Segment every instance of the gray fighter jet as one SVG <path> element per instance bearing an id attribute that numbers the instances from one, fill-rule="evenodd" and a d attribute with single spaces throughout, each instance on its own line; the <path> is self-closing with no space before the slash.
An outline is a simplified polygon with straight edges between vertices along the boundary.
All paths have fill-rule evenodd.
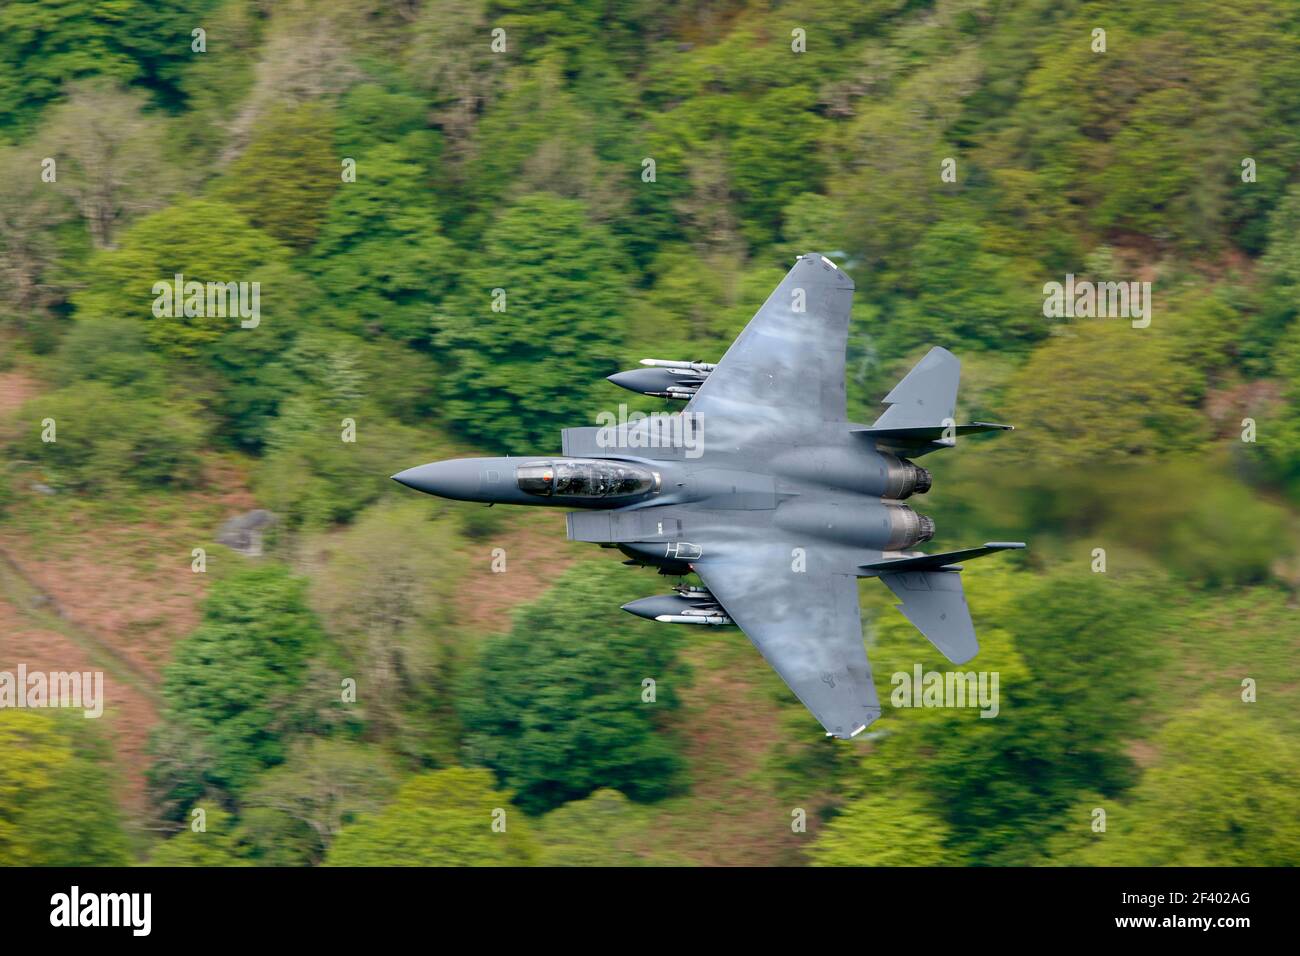
<path id="1" fill-rule="evenodd" d="M 957 562 L 1025 544 L 996 542 L 935 555 L 911 550 L 934 535 L 934 522 L 902 502 L 931 488 L 931 474 L 910 460 L 955 444 L 956 436 L 1010 428 L 1002 424 L 954 424 L 960 361 L 944 348 L 933 348 L 883 399 L 888 407 L 870 427 L 846 421 L 845 350 L 854 283 L 823 254 L 802 255 L 717 364 L 646 360 L 643 368 L 611 375 L 609 380 L 634 392 L 687 400 L 683 413 L 563 430 L 561 455 L 450 460 L 419 466 L 392 476 L 411 488 L 441 497 L 480 502 L 568 507 L 568 538 L 620 549 L 631 564 L 657 567 L 663 575 L 684 576 L 693 571 L 703 584 L 628 603 L 623 609 L 653 621 L 704 626 L 738 625 L 831 737 L 854 737 L 882 713 L 863 643 L 856 579 L 878 576 L 898 598 L 900 611 L 954 664 L 965 663 L 978 649 Z"/>

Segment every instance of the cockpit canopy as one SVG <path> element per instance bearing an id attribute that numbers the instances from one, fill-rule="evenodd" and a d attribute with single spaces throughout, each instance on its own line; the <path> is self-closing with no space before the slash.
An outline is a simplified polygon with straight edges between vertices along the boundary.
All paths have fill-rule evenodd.
<path id="1" fill-rule="evenodd" d="M 515 469 L 519 489 L 527 493 L 543 496 L 602 498 L 641 495 L 657 489 L 656 475 L 647 468 L 631 463 L 605 460 L 579 459 L 529 462 Z"/>

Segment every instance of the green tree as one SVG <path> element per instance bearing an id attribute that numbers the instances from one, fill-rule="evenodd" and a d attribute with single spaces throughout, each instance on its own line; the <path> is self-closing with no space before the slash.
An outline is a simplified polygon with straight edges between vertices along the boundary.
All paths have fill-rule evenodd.
<path id="1" fill-rule="evenodd" d="M 312 737 L 295 745 L 285 763 L 266 771 L 241 803 L 241 833 L 254 848 L 260 863 L 272 865 L 319 864 L 342 828 L 362 814 L 379 811 L 395 791 L 394 773 L 384 756 L 372 747 L 347 741 Z"/>
<path id="2" fill-rule="evenodd" d="M 278 417 L 267 430 L 267 451 L 254 472 L 254 486 L 267 506 L 282 516 L 290 528 L 318 529 L 350 519 L 382 495 L 397 491 L 389 476 L 420 447 L 428 448 L 428 441 L 417 430 L 394 423 L 361 402 L 360 398 L 309 387 L 281 403 Z M 322 353 L 330 360 L 319 369 L 322 374 L 342 377 L 354 371 L 351 355 L 345 350 Z M 356 441 L 343 441 L 345 431 L 351 432 Z"/>
<path id="3" fill-rule="evenodd" d="M 334 866 L 518 866 L 534 864 L 538 852 L 526 818 L 510 807 L 509 795 L 494 790 L 490 773 L 482 770 L 454 768 L 421 774 L 411 778 L 399 789 L 395 802 L 377 813 L 366 815 L 344 828 L 329 851 L 325 863 Z"/>
<path id="4" fill-rule="evenodd" d="M 599 83 L 567 78 L 554 56 L 544 54 L 541 63 L 510 69 L 511 81 L 477 123 L 474 138 L 459 151 L 466 163 L 456 169 L 457 187 L 445 199 L 450 213 L 449 228 L 463 245 L 477 244 L 499 209 L 522 197 L 543 192 L 583 202 L 589 219 L 607 224 L 621 219 L 641 156 L 627 156 L 627 139 L 635 135 L 622 110 L 631 107 L 634 97 L 624 76 L 602 76 Z M 473 87 L 475 77 L 449 79 L 449 87 Z M 500 63 L 501 57 L 489 54 L 488 59 Z M 439 44 L 448 42 L 441 34 Z"/>
<path id="5" fill-rule="evenodd" d="M 70 386 L 31 400 L 18 413 L 26 426 L 12 447 L 19 457 L 35 462 L 55 485 L 106 495 L 121 487 L 190 486 L 198 479 L 202 429 L 181 403 L 171 405 L 92 381 Z M 43 440 L 52 419 L 54 441 Z"/>
<path id="6" fill-rule="evenodd" d="M 124 83 L 141 82 L 156 90 L 165 103 L 175 100 L 180 67 L 192 58 L 190 32 L 217 0 L 118 0 L 110 8 L 93 0 L 12 0 L 0 8 L 0 61 L 7 65 L 0 78 L 0 128 L 30 126 L 43 106 L 58 97 L 69 80 L 96 75 L 110 77 Z"/>
<path id="7" fill-rule="evenodd" d="M 82 382 L 98 382 L 140 397 L 155 396 L 164 391 L 165 379 L 163 364 L 158 354 L 150 351 L 142 323 L 124 318 L 94 318 L 75 323 L 63 338 L 56 359 L 57 379 L 60 385 L 69 386 Z"/>
<path id="8" fill-rule="evenodd" d="M 440 418 L 442 408 L 438 387 L 441 368 L 434 354 L 409 348 L 399 342 L 383 339 L 370 342 L 369 347 L 358 350 L 359 365 L 366 380 L 366 395 L 384 415 L 409 425 L 423 425 Z"/>
<path id="9" fill-rule="evenodd" d="M 901 120 L 906 108 L 887 103 L 864 110 L 861 127 L 850 132 L 850 146 L 860 167 L 851 175 L 832 177 L 832 196 L 845 211 L 845 229 L 852 251 L 861 254 L 868 267 L 888 277 L 892 268 L 901 266 L 929 223 L 935 221 L 933 180 L 942 156 L 941 144 L 930 135 Z M 887 178 L 897 181 L 897 188 L 880 189 L 873 185 Z"/>
<path id="10" fill-rule="evenodd" d="M 1124 320 L 1086 319 L 1055 336 L 1036 350 L 1008 387 L 1005 417 L 1024 431 L 1014 442 L 998 443 L 991 452 L 998 460 L 1057 470 L 1089 464 L 1130 463 L 1166 452 L 1195 448 L 1204 438 L 1204 425 L 1192 402 L 1204 385 L 1194 368 L 1179 360 L 1166 339 L 1153 329 L 1133 328 Z"/>
<path id="11" fill-rule="evenodd" d="M 191 54 L 179 81 L 186 109 L 175 117 L 175 127 L 169 142 L 162 147 L 171 163 L 185 165 L 195 156 L 228 158 L 243 141 L 239 136 L 232 137 L 232 126 L 249 106 L 248 95 L 254 85 L 258 54 L 264 50 L 266 14 L 254 4 L 238 0 L 221 3 L 202 20 L 209 41 L 209 53 L 200 55 Z M 199 171 L 206 175 L 212 171 L 205 168 Z"/>
<path id="12" fill-rule="evenodd" d="M 371 734 L 383 737 L 392 749 L 426 766 L 453 763 L 458 748 L 456 715 L 452 706 L 452 672 L 457 649 L 449 633 L 457 587 L 466 563 L 454 525 L 446 517 L 437 521 L 428 499 L 404 494 L 397 502 L 377 504 L 360 515 L 351 527 L 321 535 L 307 546 L 324 552 L 311 586 L 311 600 L 353 666 L 359 689 L 359 705 Z"/>
<path id="13" fill-rule="evenodd" d="M 384 334 L 403 342 L 427 344 L 433 332 L 431 317 L 458 273 L 458 256 L 440 232 L 440 223 L 428 190 L 421 188 L 422 169 L 402 145 L 385 143 L 359 157 L 357 179 L 336 193 L 313 251 L 312 268 L 327 299 L 343 318 L 344 328 L 369 335 Z"/>
<path id="14" fill-rule="evenodd" d="M 590 222 L 584 204 L 543 193 L 526 197 L 505 211 L 485 234 L 482 252 L 467 264 L 454 313 L 440 318 L 442 329 L 436 340 L 449 366 L 440 383 L 446 418 L 467 436 L 515 452 L 552 443 L 558 427 L 594 420 L 593 401 L 599 394 L 612 401 L 602 377 L 615 371 L 624 313 L 630 291 L 622 271 L 623 261 L 607 230 Z M 541 394 L 550 396 L 546 402 L 536 401 Z"/>
<path id="15" fill-rule="evenodd" d="M 352 157 L 362 156 L 377 144 L 399 146 L 402 152 L 415 154 L 409 157 L 403 156 L 404 162 L 417 162 L 421 170 L 428 170 L 437 165 L 441 144 L 437 137 L 425 129 L 428 115 L 428 103 L 425 98 L 404 88 L 390 89 L 375 83 L 361 83 L 351 88 L 340 100 L 336 137 L 343 156 Z M 412 190 L 405 190 L 406 198 L 418 198 Z"/>
<path id="16" fill-rule="evenodd" d="M 1263 280 L 1260 315 L 1251 323 L 1243 338 L 1242 349 L 1251 365 L 1264 370 L 1275 368 L 1285 375 L 1294 371 L 1294 366 L 1278 361 L 1289 357 L 1294 337 L 1287 341 L 1287 329 L 1293 329 L 1300 318 L 1300 183 L 1291 187 L 1269 218 L 1267 250 L 1258 263 Z"/>
<path id="17" fill-rule="evenodd" d="M 41 169 L 42 151 L 34 144 L 25 148 L 0 146 L 0 180 L 7 186 L 0 194 L 0 328 L 8 326 L 33 332 L 50 320 L 52 308 L 63 295 L 55 279 L 55 267 L 58 257 L 57 227 L 72 216 L 72 207 L 66 196 L 51 188 L 32 172 Z"/>
<path id="18" fill-rule="evenodd" d="M 1277 366 L 1282 376 L 1283 402 L 1277 412 L 1257 424 L 1259 428 L 1258 446 L 1254 454 L 1264 461 L 1272 477 L 1281 482 L 1293 500 L 1300 501 L 1300 319 L 1296 319 L 1278 344 Z"/>
<path id="19" fill-rule="evenodd" d="M 922 803 L 900 811 L 893 825 L 905 831 L 919 828 L 915 811 L 922 810 L 942 821 L 941 840 L 953 864 L 1023 864 L 1033 859 L 1036 847 L 1067 823 L 1065 811 L 1085 792 L 1121 793 L 1135 781 L 1134 767 L 1126 749 L 1151 688 L 1133 675 L 1150 672 L 1161 656 L 1154 650 L 1162 627 L 1170 626 L 1148 582 L 1070 571 L 1038 579 L 1002 568 L 970 565 L 964 573 L 981 645 L 977 661 L 956 669 L 945 662 L 900 614 L 885 606 L 875 623 L 877 642 L 871 657 L 875 674 L 911 676 L 919 663 L 924 671 L 980 671 L 999 675 L 997 716 L 984 717 L 974 708 L 930 707 L 898 709 L 889 717 L 891 730 L 854 764 L 859 768 L 845 794 L 846 808 L 873 794 L 908 792 Z M 847 836 L 837 862 L 849 862 L 856 852 L 889 855 L 887 845 L 863 845 Z M 892 675 L 889 689 L 881 688 L 881 698 L 893 703 L 901 685 Z M 843 826 L 848 834 L 857 830 L 863 818 L 855 814 Z"/>
<path id="20" fill-rule="evenodd" d="M 198 399 L 218 424 L 218 433 L 233 444 L 251 450 L 259 449 L 284 393 L 292 389 L 281 360 L 305 318 L 312 313 L 318 293 L 311 284 L 288 267 L 289 250 L 251 226 L 233 206 L 208 200 L 190 200 L 140 220 L 121 234 L 119 248 L 93 256 L 86 265 L 85 288 L 73 298 L 78 319 L 128 319 L 142 323 L 149 345 L 165 358 L 188 394 Z M 231 314 L 224 294 L 208 308 L 206 283 L 243 284 L 251 299 L 242 300 L 243 314 Z M 189 294 L 182 291 L 181 302 L 168 302 L 166 291 L 178 276 L 205 289 L 201 308 L 186 309 Z"/>
<path id="21" fill-rule="evenodd" d="M 143 95 L 119 89 L 105 80 L 81 82 L 70 89 L 68 101 L 52 110 L 49 121 L 42 129 L 39 144 L 57 158 L 57 187 L 72 199 L 96 249 L 113 248 L 122 226 L 137 215 L 162 207 L 183 182 L 184 170 L 167 163 L 157 148 L 160 140 L 165 141 L 170 129 L 160 117 L 143 112 Z"/>
<path id="22" fill-rule="evenodd" d="M 1294 737 L 1252 712 L 1255 705 L 1217 700 L 1198 706 L 1170 721 L 1153 742 L 1161 756 L 1128 798 L 1117 804 L 1101 804 L 1107 811 L 1107 833 L 1093 835 L 1087 825 L 1090 810 L 1082 805 L 1073 815 L 1077 827 L 1074 848 L 1061 861 L 1076 864 L 1146 866 L 1293 866 L 1300 850 L 1300 751 Z"/>
<path id="23" fill-rule="evenodd" d="M 171 358 L 187 359 L 210 353 L 211 347 L 224 336 L 264 331 L 276 324 L 265 314 L 256 329 L 241 329 L 239 315 L 209 314 L 204 296 L 202 314 L 185 315 L 184 298 L 167 310 L 165 299 L 156 311 L 152 306 L 163 290 L 154 290 L 156 282 L 174 286 L 174 276 L 181 273 L 187 283 L 254 281 L 267 278 L 266 273 L 287 263 L 287 250 L 269 236 L 254 229 L 233 206 L 206 200 L 190 200 L 140 220 L 121 235 L 119 248 L 94 255 L 87 264 L 86 288 L 73 298 L 79 316 L 102 318 L 134 317 L 145 324 L 150 344 Z M 268 288 L 265 305 L 275 302 Z M 257 335 L 242 335 L 245 340 L 255 339 Z"/>
<path id="24" fill-rule="evenodd" d="M 158 867 L 228 867 L 251 866 L 247 847 L 241 843 L 235 833 L 235 821 L 232 815 L 212 804 L 198 804 L 194 810 L 203 810 L 204 830 L 194 830 L 192 820 L 184 830 L 160 844 L 148 857 L 146 865 Z"/>
<path id="25" fill-rule="evenodd" d="M 278 564 L 268 563 L 243 568 L 214 584 L 203 606 L 203 618 L 197 629 L 177 645 L 172 663 L 166 668 L 162 690 L 166 720 L 153 745 L 157 758 L 150 774 L 156 791 L 168 804 L 187 807 L 209 792 L 237 794 L 247 789 L 260 772 L 283 761 L 292 734 L 315 726 L 317 707 L 336 694 L 336 684 L 312 686 L 311 658 L 322 650 L 324 636 L 316 616 L 306 604 L 306 582 Z"/>
<path id="26" fill-rule="evenodd" d="M 1033 293 L 1034 284 L 1027 268 L 989 250 L 982 227 L 956 219 L 936 224 L 922 237 L 915 248 L 905 281 L 916 295 L 899 304 L 897 319 L 878 335 L 880 350 L 887 355 L 902 355 L 910 348 L 943 344 L 959 352 L 971 346 L 995 350 L 1009 350 L 1044 337 L 1048 327 L 1041 315 L 1041 299 Z"/>
<path id="27" fill-rule="evenodd" d="M 654 800 L 680 788 L 682 761 L 666 725 L 679 705 L 678 686 L 685 676 L 676 658 L 679 639 L 670 629 L 658 628 L 652 639 L 646 632 L 652 627 L 619 610 L 637 586 L 621 565 L 590 561 L 568 570 L 542 597 L 517 611 L 510 632 L 488 638 L 459 702 L 472 754 L 495 770 L 503 784 L 516 792 L 519 805 L 531 812 L 544 811 L 603 787 L 618 789 L 636 800 Z M 655 680 L 655 702 L 643 702 L 642 681 Z"/>
<path id="28" fill-rule="evenodd" d="M 0 866 L 121 866 L 129 862 L 128 847 L 106 765 L 108 761 L 104 742 L 85 729 L 54 713 L 6 708 L 0 711 Z"/>
<path id="29" fill-rule="evenodd" d="M 821 830 L 808 850 L 812 866 L 901 866 L 916 867 L 949 865 L 957 860 L 946 848 L 950 830 L 942 817 L 933 811 L 926 800 L 896 788 L 886 793 L 870 794 L 855 800 Z"/>
<path id="30" fill-rule="evenodd" d="M 656 865 L 681 865 L 682 861 L 660 848 L 661 840 L 650 832 L 651 818 L 647 808 L 636 805 L 618 790 L 600 789 L 584 799 L 570 802 L 548 813 L 537 821 L 541 848 L 540 865 L 602 867 Z"/>
<path id="31" fill-rule="evenodd" d="M 403 70 L 420 94 L 421 101 L 446 138 L 450 160 L 459 165 L 467 156 L 469 140 L 485 105 L 492 99 L 496 83 L 506 67 L 501 58 L 492 52 L 490 46 L 476 41 L 489 31 L 487 0 L 430 0 L 413 13 L 409 31 L 411 41 L 404 52 Z M 471 170 L 462 170 L 467 179 Z"/>
<path id="32" fill-rule="evenodd" d="M 811 88 L 791 86 L 770 91 L 752 101 L 736 100 L 720 105 L 724 114 L 734 117 L 735 129 L 728 148 L 730 179 L 735 188 L 745 236 L 755 245 L 767 245 L 780 234 L 782 209 L 808 187 L 819 187 L 825 169 L 819 157 L 818 141 L 825 121 L 812 110 L 816 98 Z"/>
<path id="33" fill-rule="evenodd" d="M 1196 96 L 1185 89 L 1170 88 L 1152 91 L 1134 103 L 1128 114 L 1128 123 L 1114 135 L 1105 167 L 1096 174 L 1096 185 L 1100 198 L 1093 217 L 1098 226 L 1152 235 L 1168 231 L 1176 205 L 1185 195 L 1188 182 L 1194 178 L 1190 158 L 1196 154 L 1185 141 L 1197 108 Z"/>
<path id="34" fill-rule="evenodd" d="M 336 155 L 333 141 L 334 119 L 331 111 L 322 105 L 311 103 L 272 110 L 256 125 L 250 144 L 229 168 L 213 195 L 236 206 L 250 223 L 291 248 L 304 252 L 313 242 L 326 215 L 330 200 L 341 183 L 341 158 Z"/>

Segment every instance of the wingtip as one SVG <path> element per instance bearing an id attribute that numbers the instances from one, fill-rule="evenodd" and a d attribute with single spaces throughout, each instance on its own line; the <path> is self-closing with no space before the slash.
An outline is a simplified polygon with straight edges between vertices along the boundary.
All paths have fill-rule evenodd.
<path id="1" fill-rule="evenodd" d="M 842 267 L 824 253 L 816 252 L 807 252 L 796 257 L 795 267 L 797 268 L 801 263 L 820 264 L 824 268 L 833 272 L 841 284 L 837 288 L 849 290 L 855 290 L 855 284 Z M 839 251 L 831 254 L 842 255 Z"/>
<path id="2" fill-rule="evenodd" d="M 846 733 L 842 729 L 842 725 L 836 725 L 835 730 L 828 730 L 825 736 L 845 740 L 853 739 L 858 736 L 877 720 L 881 717 L 881 710 L 877 707 L 863 707 L 863 715 L 865 719 L 862 723 L 854 725 L 853 729 Z"/>

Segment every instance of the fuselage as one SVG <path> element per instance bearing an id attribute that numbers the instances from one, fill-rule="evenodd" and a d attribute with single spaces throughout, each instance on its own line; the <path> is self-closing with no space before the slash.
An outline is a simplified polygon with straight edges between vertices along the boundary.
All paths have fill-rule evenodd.
<path id="1" fill-rule="evenodd" d="M 570 538 L 616 545 L 639 562 L 683 572 L 702 550 L 696 538 L 724 548 L 732 530 L 743 528 L 760 518 L 808 543 L 808 550 L 842 574 L 882 555 L 907 549 L 933 536 L 933 524 L 902 501 L 930 487 L 929 472 L 857 435 L 845 423 L 831 426 L 795 445 L 748 441 L 743 448 L 706 447 L 695 459 L 663 449 L 609 449 L 601 457 L 539 456 L 457 459 L 420 466 L 393 476 L 399 482 L 432 495 L 472 502 L 560 507 L 583 512 L 615 512 L 608 518 L 570 516 Z"/>

